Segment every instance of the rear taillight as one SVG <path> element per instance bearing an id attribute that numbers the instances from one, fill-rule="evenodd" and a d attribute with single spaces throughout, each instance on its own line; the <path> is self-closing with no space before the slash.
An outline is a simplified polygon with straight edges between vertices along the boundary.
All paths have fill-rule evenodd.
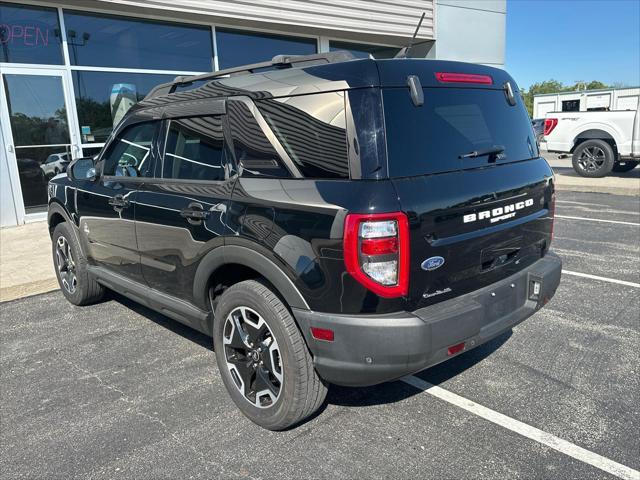
<path id="1" fill-rule="evenodd" d="M 461 73 L 441 72 L 437 72 L 435 75 L 437 80 L 442 83 L 464 83 L 477 84 L 492 85 L 493 81 L 492 77 L 488 75 L 473 74 Z"/>
<path id="2" fill-rule="evenodd" d="M 347 270 L 354 278 L 368 289 L 382 297 L 390 298 L 404 296 L 408 294 L 409 268 L 409 232 L 407 216 L 401 212 L 379 214 L 348 214 L 345 220 L 344 245 L 344 257 Z"/>
<path id="3" fill-rule="evenodd" d="M 544 129 L 543 134 L 546 136 L 550 134 L 558 124 L 558 119 L 556 118 L 546 118 L 544 124 Z"/>

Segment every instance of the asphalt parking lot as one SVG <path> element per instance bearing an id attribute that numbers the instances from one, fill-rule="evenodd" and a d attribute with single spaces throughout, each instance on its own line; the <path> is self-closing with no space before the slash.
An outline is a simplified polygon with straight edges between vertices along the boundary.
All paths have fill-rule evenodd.
<path id="1" fill-rule="evenodd" d="M 57 292 L 0 304 L 1 377 L 0 382 L 0 477 L 5 478 L 341 478 L 640 478 L 640 347 L 640 200 L 636 197 L 559 192 L 553 249 L 564 259 L 565 274 L 556 296 L 547 307 L 503 337 L 407 380 L 361 389 L 331 387 L 326 404 L 314 418 L 290 431 L 275 433 L 261 430 L 243 417 L 228 398 L 216 367 L 210 339 L 119 296 L 95 306 L 74 308 Z"/>

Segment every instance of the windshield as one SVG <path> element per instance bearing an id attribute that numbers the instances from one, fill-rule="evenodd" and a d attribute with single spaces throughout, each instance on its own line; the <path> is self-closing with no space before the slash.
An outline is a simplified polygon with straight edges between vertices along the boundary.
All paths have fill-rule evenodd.
<path id="1" fill-rule="evenodd" d="M 503 90 L 463 88 L 424 88 L 424 105 L 414 106 L 407 88 L 389 88 L 383 90 L 383 96 L 389 168 L 390 177 L 400 177 L 439 173 L 529 159 L 539 156 L 536 142 L 529 119 L 521 99 L 517 99 L 515 107 L 510 105 Z"/>

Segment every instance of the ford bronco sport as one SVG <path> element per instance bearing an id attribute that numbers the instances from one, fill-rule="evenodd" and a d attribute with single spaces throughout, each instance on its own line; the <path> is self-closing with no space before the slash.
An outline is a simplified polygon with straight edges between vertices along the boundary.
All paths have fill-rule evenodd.
<path id="1" fill-rule="evenodd" d="M 459 355 L 513 328 L 548 302 L 560 284 L 561 262 L 550 250 L 554 212 L 554 176 L 540 153 L 517 86 L 504 70 L 464 63 L 415 59 L 355 60 L 342 53 L 298 57 L 276 56 L 272 61 L 193 77 L 181 77 L 157 87 L 125 115 L 96 159 L 80 158 L 49 184 L 49 222 L 54 260 L 62 293 L 76 306 L 98 301 L 109 288 L 213 337 L 218 369 L 233 401 L 248 418 L 267 429 L 285 429 L 317 411 L 325 398 L 328 383 L 360 387 L 393 380 Z"/>

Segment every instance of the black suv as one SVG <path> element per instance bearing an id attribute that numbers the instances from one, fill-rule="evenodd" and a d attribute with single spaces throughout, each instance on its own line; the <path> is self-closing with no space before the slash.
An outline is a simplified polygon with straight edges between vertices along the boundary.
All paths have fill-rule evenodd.
<path id="1" fill-rule="evenodd" d="M 512 328 L 546 304 L 559 286 L 562 262 L 549 251 L 553 231 L 554 177 L 546 161 L 540 157 L 532 128 L 515 82 L 504 70 L 464 63 L 413 59 L 353 60 L 340 53 L 299 57 L 276 56 L 272 61 L 195 77 L 182 77 L 157 87 L 125 115 L 96 159 L 77 159 L 63 176 L 49 183 L 49 223 L 58 278 L 65 297 L 76 306 L 98 301 L 107 287 L 213 337 L 218 367 L 232 400 L 253 422 L 272 430 L 290 427 L 314 412 L 324 400 L 328 383 L 359 387 L 393 380 L 456 356 Z"/>

